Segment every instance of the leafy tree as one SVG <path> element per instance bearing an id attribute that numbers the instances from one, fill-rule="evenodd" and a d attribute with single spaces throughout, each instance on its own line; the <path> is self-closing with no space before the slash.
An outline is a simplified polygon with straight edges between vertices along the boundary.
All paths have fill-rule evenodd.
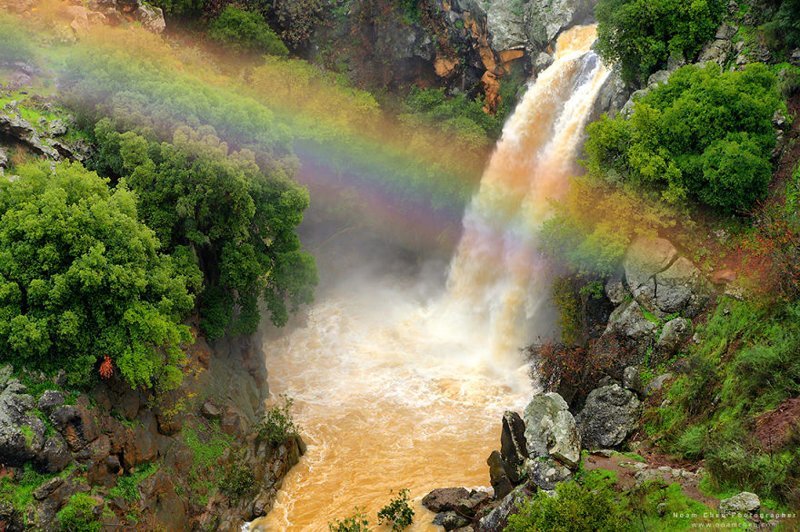
<path id="1" fill-rule="evenodd" d="M 126 181 L 139 196 L 141 217 L 154 230 L 170 252 L 193 261 L 203 273 L 203 289 L 200 295 L 201 327 L 210 338 L 218 338 L 229 332 L 242 334 L 254 332 L 259 322 L 258 299 L 262 297 L 275 325 L 285 325 L 290 313 L 312 300 L 317 277 L 313 258 L 300 250 L 300 242 L 295 230 L 301 221 L 309 200 L 307 192 L 292 182 L 279 169 L 268 175 L 260 170 L 252 153 L 247 151 L 233 152 L 207 126 L 196 131 L 183 127 L 176 131 L 172 144 L 149 141 L 134 132 L 118 133 L 109 120 L 97 123 L 95 134 L 100 147 L 97 166 L 119 176 L 127 176 Z"/>
<path id="2" fill-rule="evenodd" d="M 151 2 L 154 6 L 162 8 L 165 14 L 177 16 L 196 16 L 200 15 L 207 3 L 207 0 L 152 0 Z"/>
<path id="3" fill-rule="evenodd" d="M 263 53 L 282 56 L 288 55 L 288 50 L 282 41 L 267 24 L 263 17 L 258 13 L 244 10 L 234 6 L 228 6 L 221 13 L 209 26 L 209 36 L 214 40 L 235 51 L 242 52 Z"/>
<path id="4" fill-rule="evenodd" d="M 644 83 L 652 73 L 667 66 L 670 57 L 691 60 L 695 58 L 705 43 L 712 38 L 725 13 L 727 2 L 720 0 L 599 0 L 596 7 L 596 15 L 598 22 L 598 50 L 607 62 L 620 64 L 623 77 L 628 83 Z"/>
<path id="5" fill-rule="evenodd" d="M 771 41 L 771 45 L 777 49 L 788 50 L 800 46 L 800 0 L 772 0 L 767 3 L 774 5 L 777 9 L 772 19 L 765 24 L 764 28 Z"/>
<path id="6" fill-rule="evenodd" d="M 113 191 L 108 188 L 107 181 L 77 164 L 62 163 L 51 173 L 46 165 L 27 166 L 16 170 L 22 177 L 14 183 L 4 180 L 0 184 L 0 347 L 4 359 L 12 362 L 47 369 L 66 368 L 71 382 L 78 384 L 87 383 L 95 371 L 95 366 L 107 355 L 111 357 L 130 386 L 173 388 L 180 382 L 183 353 L 180 346 L 192 340 L 189 330 L 179 322 L 193 308 L 193 298 L 187 293 L 187 276 L 178 260 L 159 254 L 159 243 L 153 232 L 138 221 L 135 197 L 123 184 Z"/>
<path id="7" fill-rule="evenodd" d="M 391 526 L 392 532 L 398 532 L 410 527 L 413 521 L 414 511 L 409 504 L 409 489 L 401 489 L 396 498 L 394 498 L 378 512 L 379 525 L 384 525 Z"/>
<path id="8" fill-rule="evenodd" d="M 750 64 L 742 71 L 723 73 L 718 65 L 709 64 L 704 66 L 688 66 L 675 71 L 667 84 L 658 87 L 637 101 L 630 119 L 620 115 L 613 119 L 606 117 L 589 126 L 586 147 L 588 172 L 593 176 L 615 184 L 623 183 L 659 192 L 664 200 L 677 205 L 689 198 L 722 211 L 744 211 L 764 196 L 771 174 L 770 156 L 776 141 L 771 119 L 782 104 L 776 77 L 765 65 Z"/>

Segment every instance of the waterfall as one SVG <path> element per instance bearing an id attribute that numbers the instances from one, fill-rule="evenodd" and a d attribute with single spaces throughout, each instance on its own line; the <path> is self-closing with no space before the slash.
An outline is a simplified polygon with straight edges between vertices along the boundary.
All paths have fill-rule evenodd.
<path id="1" fill-rule="evenodd" d="M 559 39 L 554 63 L 533 82 L 508 123 L 464 218 L 464 234 L 450 266 L 447 288 L 442 294 L 441 282 L 426 282 L 422 273 L 411 279 L 383 270 L 380 260 L 374 269 L 354 271 L 349 282 L 340 282 L 309 311 L 306 325 L 264 345 L 272 394 L 287 393 L 295 399 L 295 415 L 309 449 L 304 459 L 288 473 L 271 514 L 250 524 L 250 531 L 314 531 L 326 529 L 328 521 L 348 515 L 358 506 L 373 517 L 395 490 L 409 488 L 417 511 L 412 531 L 430 530 L 432 515 L 417 503 L 432 488 L 457 485 L 482 486 L 489 481 L 484 460 L 497 445 L 500 418 L 506 409 L 521 410 L 530 399 L 531 382 L 517 351 L 536 335 L 552 331 L 546 317 L 549 294 L 547 264 L 539 254 L 539 229 L 551 212 L 550 201 L 562 195 L 567 188 L 585 124 L 607 72 L 590 48 L 595 40 L 595 27 L 572 28 Z"/>
<path id="2" fill-rule="evenodd" d="M 555 328 L 549 303 L 550 276 L 547 263 L 540 254 L 539 237 L 541 226 L 551 212 L 551 202 L 561 197 L 567 189 L 570 176 L 576 171 L 575 162 L 584 128 L 600 89 L 609 73 L 591 48 L 596 38 L 596 26 L 580 26 L 563 33 L 558 40 L 554 62 L 531 83 L 525 95 L 504 128 L 502 136 L 481 180 L 480 187 L 464 217 L 462 238 L 451 264 L 443 313 L 447 320 L 460 321 L 465 330 L 480 331 L 488 360 L 508 356 L 538 336 L 550 336 Z"/>

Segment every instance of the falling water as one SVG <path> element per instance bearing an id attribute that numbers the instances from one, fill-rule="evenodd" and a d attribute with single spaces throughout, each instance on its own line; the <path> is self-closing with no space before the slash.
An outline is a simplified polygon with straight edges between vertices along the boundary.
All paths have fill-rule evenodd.
<path id="1" fill-rule="evenodd" d="M 325 295 L 311 310 L 306 324 L 282 338 L 264 343 L 273 394 L 287 393 L 295 399 L 295 414 L 309 448 L 306 455 L 288 475 L 271 514 L 250 524 L 251 530 L 326 530 L 328 521 L 351 514 L 356 506 L 362 508 L 375 523 L 376 512 L 400 489 L 409 487 L 417 508 L 414 530 L 435 529 L 417 501 L 432 488 L 452 485 L 480 487 L 489 484 L 485 458 L 498 445 L 500 414 L 507 408 L 523 408 L 532 390 L 518 350 L 535 335 L 548 333 L 546 264 L 537 251 L 539 228 L 548 215 L 550 202 L 565 191 L 586 120 L 607 72 L 590 48 L 595 39 L 594 26 L 569 29 L 559 39 L 554 63 L 532 84 L 507 125 L 464 219 L 464 235 L 451 265 L 446 289 L 438 292 L 420 279 L 407 280 L 395 275 L 358 275 Z"/>

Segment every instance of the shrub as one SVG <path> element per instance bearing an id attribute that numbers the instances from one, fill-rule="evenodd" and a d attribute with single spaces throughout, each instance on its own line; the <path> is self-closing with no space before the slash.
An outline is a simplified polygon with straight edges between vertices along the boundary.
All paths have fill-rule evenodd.
<path id="1" fill-rule="evenodd" d="M 783 104 L 777 88 L 777 78 L 765 65 L 751 64 L 741 71 L 723 73 L 717 65 L 709 64 L 704 66 L 687 66 L 676 71 L 667 83 L 658 87 L 637 101 L 630 119 L 620 115 L 613 119 L 604 117 L 588 127 L 586 166 L 591 176 L 617 184 L 623 183 L 642 189 L 655 191 L 667 202 L 679 204 L 690 198 L 723 212 L 742 212 L 765 196 L 771 175 L 771 153 L 777 141 L 771 119 Z"/>
<path id="2" fill-rule="evenodd" d="M 523 507 L 519 513 L 510 517 L 506 532 L 527 532 L 534 530 L 545 532 L 613 532 L 629 529 L 629 517 L 625 502 L 613 489 L 614 481 L 613 477 L 592 474 L 589 481 L 584 481 L 584 484 L 574 481 L 565 482 L 557 485 L 555 497 L 539 490 Z"/>
<path id="3" fill-rule="evenodd" d="M 288 55 L 288 50 L 281 40 L 267 24 L 260 14 L 229 5 L 220 14 L 210 25 L 209 30 L 210 38 L 235 51 L 241 52 L 260 53 L 282 56 Z"/>
<path id="4" fill-rule="evenodd" d="M 10 18 L 0 15 L 0 64 L 11 64 L 17 62 L 28 62 L 34 59 L 35 55 L 34 51 L 34 47 L 30 44 L 32 37 L 19 27 L 21 25 Z"/>
<path id="5" fill-rule="evenodd" d="M 139 466 L 136 471 L 118 478 L 115 486 L 109 490 L 108 496 L 112 499 L 120 498 L 128 502 L 134 502 L 139 500 L 140 496 L 138 489 L 140 484 L 158 471 L 158 465 L 154 463 Z"/>
<path id="6" fill-rule="evenodd" d="M 365 513 L 357 507 L 354 514 L 343 519 L 337 519 L 329 523 L 328 526 L 330 532 L 370 532 L 370 524 Z"/>
<path id="7" fill-rule="evenodd" d="M 273 446 L 277 446 L 283 444 L 290 437 L 298 434 L 298 430 L 291 415 L 291 409 L 293 400 L 285 396 L 281 396 L 279 403 L 268 409 L 263 419 L 258 425 L 257 430 L 259 438 L 268 442 Z"/>
<path id="8" fill-rule="evenodd" d="M 396 498 L 394 498 L 378 512 L 379 525 L 384 525 L 391 526 L 392 531 L 400 532 L 412 524 L 415 511 L 409 505 L 409 489 L 401 489 Z"/>
<path id="9" fill-rule="evenodd" d="M 690 61 L 694 59 L 706 42 L 712 38 L 726 11 L 727 2 L 720 0 L 600 0 L 595 8 L 598 22 L 598 50 L 607 62 L 619 64 L 624 78 L 627 82 L 645 83 L 650 74 L 667 66 L 668 60 L 673 57 Z"/>
<path id="10" fill-rule="evenodd" d="M 180 346 L 191 341 L 190 329 L 179 322 L 193 308 L 193 298 L 187 293 L 186 278 L 171 258 L 159 253 L 160 244 L 152 231 L 137 219 L 135 196 L 123 185 L 112 191 L 106 181 L 78 164 L 62 163 L 52 170 L 45 164 L 28 166 L 16 169 L 21 178 L 13 183 L 0 179 L 0 360 L 55 372 L 64 368 L 72 384 L 87 384 L 96 374 L 96 365 L 109 354 L 124 378 L 133 387 L 174 388 L 181 382 L 184 356 Z"/>
<path id="11" fill-rule="evenodd" d="M 252 492 L 255 486 L 255 477 L 251 467 L 245 462 L 242 453 L 237 453 L 233 458 L 233 460 L 227 468 L 220 482 L 220 490 L 232 500 L 237 501 L 244 497 Z"/>
<path id="12" fill-rule="evenodd" d="M 65 532 L 96 532 L 102 529 L 102 525 L 95 513 L 95 509 L 101 504 L 96 499 L 84 493 L 76 493 L 70 497 L 67 503 L 57 514 L 57 519 L 60 529 Z"/>

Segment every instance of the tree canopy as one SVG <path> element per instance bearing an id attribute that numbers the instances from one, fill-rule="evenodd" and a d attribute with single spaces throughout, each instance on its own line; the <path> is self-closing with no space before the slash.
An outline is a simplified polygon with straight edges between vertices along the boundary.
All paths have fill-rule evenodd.
<path id="1" fill-rule="evenodd" d="M 689 198 L 721 211 L 743 211 L 764 196 L 771 176 L 771 153 L 777 142 L 771 119 L 783 104 L 777 88 L 777 78 L 765 65 L 753 64 L 740 71 L 723 73 L 717 65 L 710 64 L 703 66 L 687 66 L 675 72 L 667 84 L 658 87 L 637 101 L 629 118 L 619 115 L 613 119 L 605 117 L 588 127 L 587 168 L 592 176 L 614 183 L 623 183 L 658 191 L 667 202 L 679 203 Z"/>
<path id="2" fill-rule="evenodd" d="M 46 163 L 17 168 L 19 180 L 0 179 L 0 352 L 11 362 L 39 368 L 65 368 L 72 384 L 85 384 L 90 380 L 99 361 L 109 355 L 130 386 L 172 388 L 181 381 L 182 345 L 191 341 L 190 330 L 179 322 L 193 307 L 194 299 L 186 289 L 192 266 L 160 253 L 160 244 L 154 233 L 138 220 L 135 195 L 123 184 L 112 190 L 104 179 L 77 164 L 63 163 L 51 171 Z"/>
<path id="3" fill-rule="evenodd" d="M 177 129 L 172 143 L 158 143 L 133 132 L 118 133 L 108 119 L 97 123 L 95 133 L 100 150 L 96 166 L 114 175 L 125 176 L 125 182 L 138 194 L 142 220 L 155 231 L 170 252 L 191 258 L 203 273 L 203 286 L 200 296 L 201 327 L 210 338 L 218 338 L 227 333 L 254 333 L 259 321 L 258 298 L 263 297 L 273 323 L 279 326 L 286 323 L 290 313 L 312 300 L 317 277 L 313 258 L 302 250 L 296 230 L 309 203 L 308 192 L 294 183 L 278 169 L 269 175 L 260 170 L 252 153 L 247 151 L 230 152 L 228 146 L 217 138 L 210 126 L 195 130 L 185 127 Z"/>
<path id="4" fill-rule="evenodd" d="M 665 68 L 671 57 L 681 60 L 693 60 L 708 40 L 712 38 L 725 13 L 727 2 L 720 0 L 599 0 L 596 7 L 596 15 L 598 22 L 598 50 L 605 60 L 619 65 L 624 79 L 630 83 L 645 83 L 652 72 Z"/>

